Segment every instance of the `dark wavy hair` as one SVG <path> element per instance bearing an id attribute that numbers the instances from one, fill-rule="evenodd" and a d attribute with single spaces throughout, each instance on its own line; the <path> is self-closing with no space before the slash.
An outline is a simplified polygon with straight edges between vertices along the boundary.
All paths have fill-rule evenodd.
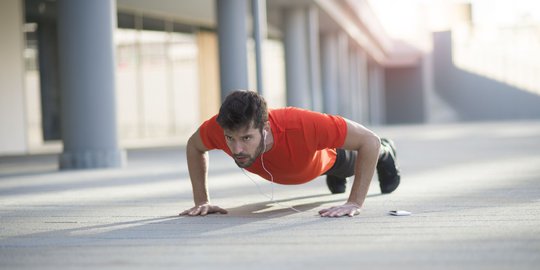
<path id="1" fill-rule="evenodd" d="M 248 127 L 252 124 L 254 128 L 261 130 L 266 122 L 268 121 L 268 116 L 267 105 L 265 99 L 254 91 L 244 90 L 236 90 L 228 95 L 221 105 L 217 119 L 218 124 L 224 129 L 231 130 L 237 130 Z"/>

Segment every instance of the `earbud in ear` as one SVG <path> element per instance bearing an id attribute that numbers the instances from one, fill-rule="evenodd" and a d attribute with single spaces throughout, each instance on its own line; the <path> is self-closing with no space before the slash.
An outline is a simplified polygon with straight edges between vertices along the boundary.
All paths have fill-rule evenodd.
<path id="1" fill-rule="evenodd" d="M 267 135 L 267 131 L 265 130 L 263 130 L 263 136 L 264 142 L 266 139 Z"/>

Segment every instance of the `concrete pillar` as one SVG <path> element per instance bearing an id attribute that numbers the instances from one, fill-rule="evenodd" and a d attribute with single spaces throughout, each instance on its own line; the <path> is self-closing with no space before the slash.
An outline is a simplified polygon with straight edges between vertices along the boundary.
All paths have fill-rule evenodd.
<path id="1" fill-rule="evenodd" d="M 41 96 L 41 109 L 43 136 L 44 140 L 61 140 L 60 111 L 60 94 L 59 85 L 58 62 L 58 45 L 57 24 L 52 22 L 44 21 L 39 23 L 37 34 L 38 39 L 39 59 L 39 68 Z"/>
<path id="2" fill-rule="evenodd" d="M 312 109 L 316 111 L 323 111 L 323 99 L 321 85 L 320 53 L 319 20 L 319 12 L 317 7 L 313 5 L 310 5 L 307 10 L 308 28 L 309 59 L 309 71 L 311 92 L 312 102 Z"/>
<path id="3" fill-rule="evenodd" d="M 7 154 L 22 154 L 28 151 L 27 129 L 26 122 L 24 89 L 24 63 L 23 54 L 24 50 L 23 27 L 24 16 L 22 0 L 8 0 L 6 1 L 0 1 L 0 36 L 2 40 L 0 42 L 0 142 L 0 155 Z"/>
<path id="4" fill-rule="evenodd" d="M 348 117 L 352 120 L 359 122 L 361 122 L 361 106 L 363 106 L 361 98 L 361 75 L 359 67 L 359 58 L 358 49 L 353 46 L 349 51 L 349 61 L 348 65 L 349 69 L 349 85 L 350 89 L 349 93 L 349 97 L 347 100 L 347 104 L 350 114 Z"/>
<path id="5" fill-rule="evenodd" d="M 367 69 L 367 57 L 365 51 L 358 47 L 353 47 L 350 52 L 349 63 L 350 71 L 349 69 L 350 97 L 348 107 L 350 110 L 352 119 L 361 123 L 369 123 L 369 108 L 371 104 L 369 102 Z"/>
<path id="6" fill-rule="evenodd" d="M 284 40 L 285 54 L 287 101 L 288 105 L 308 109 L 312 109 L 309 69 L 309 46 L 308 42 L 306 9 L 303 7 L 290 7 L 285 10 L 284 15 Z"/>
<path id="7" fill-rule="evenodd" d="M 124 162 L 125 153 L 118 146 L 116 119 L 115 86 L 115 76 L 113 32 L 116 26 L 116 11 L 115 0 L 58 0 L 58 24 L 60 81 L 62 112 L 62 136 L 64 148 L 60 158 L 60 169 L 121 167 Z"/>
<path id="8" fill-rule="evenodd" d="M 223 99 L 231 92 L 237 89 L 249 89 L 248 76 L 247 45 L 246 13 L 247 9 L 247 4 L 246 0 L 216 0 L 216 7 L 219 47 L 221 95 Z"/>
<path id="9" fill-rule="evenodd" d="M 367 55 L 365 51 L 359 50 L 357 52 L 357 69 L 359 85 L 358 86 L 358 100 L 359 104 L 357 105 L 358 111 L 357 110 L 359 120 L 363 123 L 369 123 L 370 107 L 377 105 L 371 104 L 369 94 L 369 83 L 368 66 Z"/>
<path id="10" fill-rule="evenodd" d="M 322 36 L 321 49 L 321 67 L 322 85 L 324 112 L 331 114 L 338 114 L 339 112 L 338 86 L 337 49 L 337 36 L 332 33 L 327 33 Z"/>
<path id="11" fill-rule="evenodd" d="M 372 125 L 381 125 L 385 123 L 385 113 L 386 109 L 385 102 L 384 75 L 384 68 L 373 63 L 374 64 L 368 65 L 368 77 L 370 106 L 370 121 Z"/>
<path id="12" fill-rule="evenodd" d="M 349 45 L 348 36 L 342 32 L 338 34 L 337 38 L 338 72 L 338 88 L 337 95 L 338 93 L 339 114 L 346 117 L 350 117 L 351 113 L 349 109 L 350 83 L 349 78 L 350 74 L 349 67 Z"/>
<path id="13" fill-rule="evenodd" d="M 258 93 L 264 96 L 263 64 L 263 43 L 266 38 L 267 34 L 266 4 L 266 0 L 252 0 L 251 3 L 252 7 L 253 27 L 253 38 L 255 45 L 255 57 L 257 89 Z"/>

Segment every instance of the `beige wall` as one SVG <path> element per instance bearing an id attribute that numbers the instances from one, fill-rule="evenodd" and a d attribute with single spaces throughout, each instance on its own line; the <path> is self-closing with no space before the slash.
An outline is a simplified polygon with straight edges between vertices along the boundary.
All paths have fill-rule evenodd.
<path id="1" fill-rule="evenodd" d="M 0 2 L 0 35 L 3 39 L 0 43 L 0 81 L 0 155 L 25 153 L 28 149 L 25 112 L 24 95 L 24 85 L 23 81 L 24 75 L 23 56 L 24 48 L 22 23 L 23 25 L 22 8 L 22 0 L 4 0 Z"/>
<path id="2" fill-rule="evenodd" d="M 218 113 L 219 108 L 221 104 L 219 78 L 219 70 L 218 43 L 216 34 L 211 32 L 199 32 L 197 35 L 197 41 L 199 52 L 198 56 L 199 92 L 200 114 L 201 121 L 203 121 Z"/>

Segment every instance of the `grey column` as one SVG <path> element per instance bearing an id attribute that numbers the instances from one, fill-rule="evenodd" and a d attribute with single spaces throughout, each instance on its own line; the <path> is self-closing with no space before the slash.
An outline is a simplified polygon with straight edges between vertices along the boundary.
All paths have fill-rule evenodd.
<path id="1" fill-rule="evenodd" d="M 321 49 L 321 67 L 322 85 L 324 112 L 330 114 L 339 114 L 338 93 L 338 88 L 337 49 L 337 38 L 335 34 L 331 33 L 327 33 L 322 36 Z"/>
<path id="2" fill-rule="evenodd" d="M 358 96 L 359 94 L 359 102 L 358 106 L 359 110 L 358 113 L 359 121 L 365 123 L 369 123 L 370 117 L 370 107 L 378 105 L 370 103 L 369 83 L 370 79 L 368 75 L 367 56 L 366 51 L 357 51 L 358 66 L 358 70 L 359 88 Z"/>
<path id="3" fill-rule="evenodd" d="M 374 63 L 369 65 L 368 64 L 369 76 L 369 81 L 368 79 L 369 87 L 370 109 L 370 121 L 372 125 L 380 125 L 385 123 L 385 113 L 384 79 L 384 69 L 376 64 Z"/>
<path id="4" fill-rule="evenodd" d="M 246 0 L 216 0 L 217 14 L 217 20 L 219 47 L 220 71 L 221 94 L 222 100 L 231 92 L 237 89 L 249 89 L 248 76 L 247 49 L 247 39 L 246 18 L 247 4 Z"/>
<path id="5" fill-rule="evenodd" d="M 359 61 L 357 48 L 355 46 L 351 46 L 349 53 L 349 88 L 350 86 L 349 98 L 347 99 L 348 103 L 347 105 L 350 111 L 349 118 L 355 121 L 361 122 L 361 109 L 362 103 L 360 91 L 361 91 L 361 82 L 359 66 Z"/>
<path id="6" fill-rule="evenodd" d="M 262 57 L 263 53 L 263 42 L 266 38 L 267 27 L 266 12 L 266 0 L 251 0 L 252 6 L 253 28 L 253 37 L 255 45 L 255 60 L 256 70 L 257 90 L 259 94 L 264 95 L 263 65 L 263 61 Z"/>
<path id="7" fill-rule="evenodd" d="M 320 53 L 319 34 L 319 11 L 315 5 L 310 5 L 307 11 L 308 23 L 308 31 L 309 53 L 309 73 L 311 90 L 312 104 L 312 109 L 316 111 L 323 111 L 323 101 L 321 85 Z"/>
<path id="8" fill-rule="evenodd" d="M 284 12 L 284 39 L 285 55 L 286 77 L 286 83 L 287 101 L 288 105 L 307 109 L 311 109 L 311 95 L 309 71 L 309 53 L 306 10 L 304 7 L 289 7 Z"/>
<path id="9" fill-rule="evenodd" d="M 338 33 L 337 40 L 338 67 L 338 95 L 339 113 L 343 116 L 350 117 L 351 113 L 349 109 L 349 99 L 350 87 L 349 78 L 350 74 L 349 67 L 349 45 L 348 36 L 344 32 Z"/>
<path id="10" fill-rule="evenodd" d="M 61 140 L 60 113 L 60 102 L 59 79 L 58 54 L 58 42 L 57 27 L 56 23 L 45 21 L 40 21 L 37 32 L 38 42 L 38 48 L 40 84 L 41 110 L 43 134 L 43 139 L 47 141 L 50 140 Z"/>
<path id="11" fill-rule="evenodd" d="M 115 76 L 113 32 L 116 26 L 116 11 L 115 0 L 58 0 L 58 21 L 59 57 L 62 118 L 62 136 L 64 148 L 60 158 L 60 169 L 120 167 L 124 162 L 124 152 L 119 149 L 117 135 L 115 93 Z"/>
<path id="12" fill-rule="evenodd" d="M 366 54 L 361 48 L 357 47 L 353 50 L 354 68 L 354 74 L 350 75 L 355 78 L 354 81 L 353 95 L 354 97 L 354 104 L 352 104 L 352 109 L 355 120 L 361 123 L 369 123 L 369 108 L 368 81 L 366 61 Z"/>

